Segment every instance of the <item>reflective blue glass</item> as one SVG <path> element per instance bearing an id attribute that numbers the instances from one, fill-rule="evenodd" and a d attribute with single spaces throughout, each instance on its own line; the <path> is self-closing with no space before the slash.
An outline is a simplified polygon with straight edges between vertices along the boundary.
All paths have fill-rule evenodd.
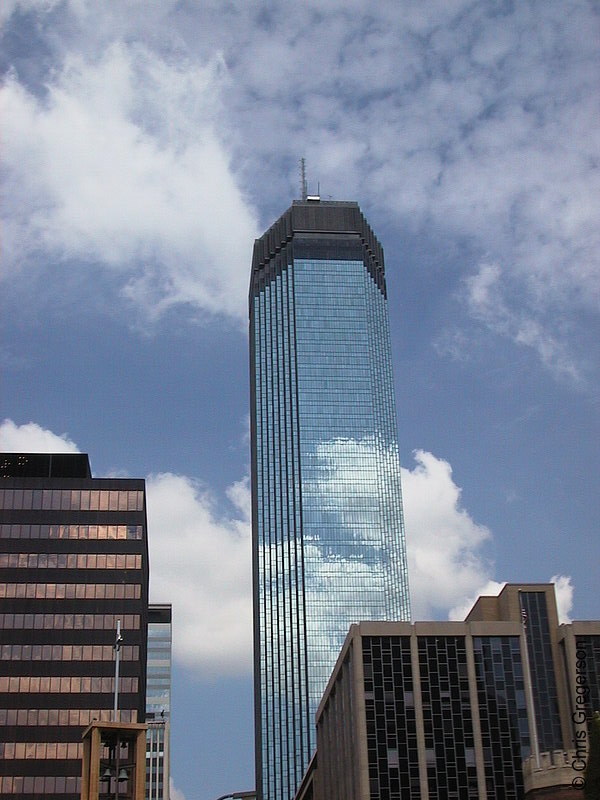
<path id="1" fill-rule="evenodd" d="M 287 800 L 293 797 L 315 747 L 315 713 L 350 624 L 365 619 L 408 620 L 409 606 L 398 449 L 387 304 L 382 276 L 374 271 L 367 255 L 362 257 L 360 239 L 343 235 L 352 257 L 342 258 L 331 234 L 327 238 L 329 250 L 325 259 L 319 235 L 303 244 L 300 257 L 289 248 L 277 261 L 274 269 L 262 272 L 250 294 L 253 468 L 253 514 L 257 787 L 264 800 Z M 309 257 L 311 246 L 319 257 Z"/>

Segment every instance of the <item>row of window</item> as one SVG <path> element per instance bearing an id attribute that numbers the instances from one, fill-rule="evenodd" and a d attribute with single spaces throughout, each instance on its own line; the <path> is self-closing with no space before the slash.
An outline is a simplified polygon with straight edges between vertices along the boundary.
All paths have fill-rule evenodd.
<path id="1" fill-rule="evenodd" d="M 95 540 L 141 540 L 143 536 L 143 526 L 139 525 L 69 525 L 63 524 L 59 525 L 13 524 L 1 524 L 0 529 L 0 539 L 72 539 Z"/>
<path id="2" fill-rule="evenodd" d="M 124 554 L 64 553 L 0 553 L 0 568 L 21 568 L 76 569 L 141 569 L 142 558 L 141 554 Z"/>
<path id="3" fill-rule="evenodd" d="M 30 794 L 34 793 L 38 795 L 46 794 L 50 795 L 57 794 L 80 794 L 81 790 L 81 777 L 51 776 L 40 776 L 36 777 L 26 776 L 0 776 L 0 794 Z"/>
<path id="4" fill-rule="evenodd" d="M 41 583 L 0 583 L 0 598 L 72 599 L 139 599 L 141 595 L 141 584 L 125 584 Z"/>
<path id="5" fill-rule="evenodd" d="M 45 676 L 0 676 L 0 692 L 13 693 L 114 693 L 114 677 L 68 676 L 55 676 L 51 677 Z M 134 693 L 138 691 L 138 677 L 119 677 L 119 693 Z"/>
<path id="6" fill-rule="evenodd" d="M 63 726 L 88 726 L 94 719 L 103 722 L 112 722 L 113 714 L 113 709 L 0 709 L 0 726 Z M 137 722 L 137 710 L 120 710 L 119 715 L 121 722 Z"/>
<path id="7" fill-rule="evenodd" d="M 114 647 L 110 645 L 35 645 L 7 644 L 0 646 L 0 660 L 5 661 L 16 661 L 20 660 L 27 661 L 113 661 L 115 657 Z M 123 645 L 120 649 L 120 658 L 124 661 L 139 661 L 139 646 Z"/>
<path id="8" fill-rule="evenodd" d="M 0 509 L 27 510 L 53 510 L 112 511 L 142 511 L 144 507 L 144 491 L 114 490 L 71 490 L 49 489 L 0 489 Z"/>
<path id="9" fill-rule="evenodd" d="M 121 621 L 121 630 L 138 630 L 140 626 L 140 615 L 127 614 L 123 615 L 104 614 L 18 614 L 6 613 L 0 615 L 0 630 L 16 629 L 57 630 L 116 630 L 117 620 Z"/>
<path id="10" fill-rule="evenodd" d="M 372 789 L 377 795 L 389 793 L 390 798 L 411 797 L 412 786 L 419 784 L 418 749 L 415 715 L 410 643 L 409 637 L 387 637 L 379 638 L 363 637 L 363 660 L 365 695 L 365 707 L 370 780 Z"/>
<path id="11" fill-rule="evenodd" d="M 0 743 L 0 758 L 5 760 L 12 759 L 81 759 L 83 754 L 83 744 L 75 742 L 64 743 L 48 742 L 7 742 L 5 743 Z"/>
<path id="12" fill-rule="evenodd" d="M 462 636 L 418 636 L 418 643 L 423 715 L 425 731 L 425 746 L 428 751 L 427 773 L 430 793 L 437 797 L 448 797 L 450 792 L 457 792 L 457 796 L 477 798 L 476 771 L 475 764 L 471 762 L 471 752 L 475 746 L 470 701 L 466 646 L 466 639 Z"/>

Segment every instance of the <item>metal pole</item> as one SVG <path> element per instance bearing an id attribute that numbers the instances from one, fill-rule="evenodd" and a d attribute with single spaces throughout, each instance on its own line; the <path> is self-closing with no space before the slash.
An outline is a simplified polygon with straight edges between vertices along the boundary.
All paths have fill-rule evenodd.
<path id="1" fill-rule="evenodd" d="M 123 639 L 121 635 L 121 625 L 120 618 L 117 622 L 117 628 L 115 645 L 114 645 L 116 653 L 115 660 L 115 675 L 114 700 L 113 721 L 117 723 L 118 709 L 118 694 L 119 672 L 120 648 Z"/>

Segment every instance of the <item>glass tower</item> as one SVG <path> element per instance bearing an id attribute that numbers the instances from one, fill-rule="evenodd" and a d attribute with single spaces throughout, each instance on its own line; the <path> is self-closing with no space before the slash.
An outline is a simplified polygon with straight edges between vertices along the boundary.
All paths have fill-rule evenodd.
<path id="1" fill-rule="evenodd" d="M 256 764 L 258 797 L 267 800 L 290 800 L 299 784 L 315 746 L 314 724 L 316 709 L 351 623 L 366 619 L 409 620 L 409 604 L 391 352 L 382 248 L 355 202 L 323 202 L 317 199 L 295 203 L 255 244 L 250 287 L 250 339 Z"/>
<path id="2" fill-rule="evenodd" d="M 147 746 L 147 769 L 146 796 L 147 800 L 169 800 L 170 734 L 171 678 L 172 622 L 172 604 L 151 604 L 148 609 L 147 676 L 146 700 Z"/>

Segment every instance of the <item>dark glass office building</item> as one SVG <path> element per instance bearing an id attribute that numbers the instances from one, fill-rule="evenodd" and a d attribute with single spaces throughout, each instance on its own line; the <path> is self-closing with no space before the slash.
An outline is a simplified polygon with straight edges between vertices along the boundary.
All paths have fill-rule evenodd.
<path id="1" fill-rule="evenodd" d="M 117 621 L 121 624 L 119 695 L 119 721 L 143 723 L 145 714 L 148 563 L 144 480 L 92 478 L 87 455 L 0 454 L 0 628 L 2 635 L 0 670 L 0 797 L 27 800 L 48 796 L 77 800 L 80 792 L 82 732 L 92 720 L 111 721 L 114 702 L 115 648 Z"/>
<path id="2" fill-rule="evenodd" d="M 420 622 L 415 624 L 366 622 L 352 626 L 317 713 L 318 754 L 305 778 L 305 786 L 298 796 L 304 800 L 411 800 L 483 800 L 487 798 L 521 800 L 524 796 L 522 761 L 530 752 L 528 713 L 523 670 L 524 641 L 519 623 L 456 623 Z"/>
<path id="3" fill-rule="evenodd" d="M 559 624 L 554 584 L 506 584 L 498 596 L 480 596 L 464 622 L 397 623 L 365 621 L 351 627 L 317 712 L 317 748 L 295 800 L 511 800 L 576 797 L 581 787 L 574 780 L 586 767 L 587 725 L 600 699 L 600 621 L 590 620 Z"/>
<path id="4" fill-rule="evenodd" d="M 314 722 L 316 709 L 350 624 L 363 619 L 408 620 L 409 605 L 397 435 L 383 251 L 356 202 L 321 202 L 317 198 L 295 203 L 254 245 L 250 292 L 250 338 L 256 750 L 257 792 L 265 800 L 289 800 L 295 793 L 315 746 Z"/>

